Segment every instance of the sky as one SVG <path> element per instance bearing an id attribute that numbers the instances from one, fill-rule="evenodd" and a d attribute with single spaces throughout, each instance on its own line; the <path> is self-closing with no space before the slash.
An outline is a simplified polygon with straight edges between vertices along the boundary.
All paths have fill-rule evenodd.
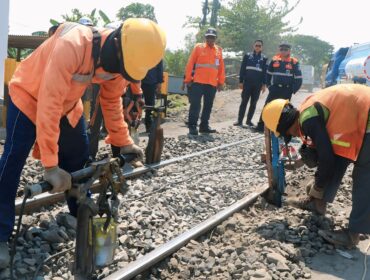
<path id="1" fill-rule="evenodd" d="M 134 2 L 149 3 L 155 7 L 155 11 L 158 22 L 167 32 L 167 46 L 171 49 L 183 48 L 185 35 L 193 31 L 182 27 L 186 20 L 186 16 L 201 16 L 201 10 L 202 0 L 150 0 L 152 1 L 140 0 L 133 1 L 127 0 L 58 0 L 10 0 L 9 34 L 31 34 L 31 32 L 42 30 L 46 31 L 50 26 L 49 20 L 52 18 L 58 20 L 62 20 L 61 15 L 68 13 L 74 8 L 78 8 L 82 13 L 88 13 L 95 8 L 100 9 L 106 13 L 111 19 L 115 19 L 115 15 L 120 8 Z M 301 17 L 303 17 L 303 22 L 299 25 L 296 33 L 316 36 L 332 44 L 337 49 L 343 46 L 349 46 L 355 43 L 362 43 L 370 41 L 370 36 L 366 24 L 368 21 L 368 13 L 370 6 L 370 1 L 366 0 L 353 0 L 349 1 L 339 0 L 302 0 L 297 7 L 286 19 L 294 26 L 298 24 Z M 227 3 L 228 0 L 221 0 L 221 3 Z M 293 3 L 296 1 L 288 0 Z"/>

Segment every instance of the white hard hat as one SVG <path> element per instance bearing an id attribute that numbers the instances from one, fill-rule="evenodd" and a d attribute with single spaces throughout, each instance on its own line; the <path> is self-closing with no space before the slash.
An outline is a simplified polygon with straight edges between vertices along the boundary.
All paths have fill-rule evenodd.
<path id="1" fill-rule="evenodd" d="M 87 17 L 81 17 L 78 22 L 79 23 L 83 25 L 89 26 L 93 26 L 93 23 L 91 19 Z"/>
<path id="2" fill-rule="evenodd" d="M 105 28 L 112 29 L 116 29 L 123 23 L 120 21 L 113 21 L 115 22 L 111 22 L 105 25 Z"/>

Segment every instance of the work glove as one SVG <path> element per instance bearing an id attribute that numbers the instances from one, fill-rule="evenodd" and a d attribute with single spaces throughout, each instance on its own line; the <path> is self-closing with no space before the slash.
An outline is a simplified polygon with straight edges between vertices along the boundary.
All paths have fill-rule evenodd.
<path id="1" fill-rule="evenodd" d="M 302 161 L 306 166 L 310 168 L 314 168 L 318 166 L 318 157 L 317 150 L 304 144 L 303 143 L 299 150 L 299 152 L 301 156 Z"/>
<path id="2" fill-rule="evenodd" d="M 137 159 L 141 161 L 143 161 L 144 157 L 144 154 L 142 149 L 138 146 L 134 144 L 129 145 L 125 146 L 124 146 L 120 148 L 120 153 L 124 155 L 127 154 L 133 153 L 137 155 Z"/>
<path id="3" fill-rule="evenodd" d="M 51 184 L 53 188 L 50 192 L 51 193 L 56 193 L 63 192 L 70 189 L 72 184 L 72 179 L 70 174 L 57 166 L 54 167 L 45 169 L 44 174 L 44 180 Z"/>

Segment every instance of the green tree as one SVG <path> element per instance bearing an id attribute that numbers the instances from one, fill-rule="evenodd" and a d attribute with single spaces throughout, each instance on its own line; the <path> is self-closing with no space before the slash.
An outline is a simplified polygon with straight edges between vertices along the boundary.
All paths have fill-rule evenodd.
<path id="1" fill-rule="evenodd" d="M 265 47 L 265 52 L 270 56 L 276 51 L 278 43 L 281 41 L 281 36 L 295 31 L 296 27 L 291 26 L 290 22 L 286 20 L 286 16 L 293 11 L 298 4 L 300 0 L 298 0 L 291 6 L 287 0 L 281 1 L 270 1 L 266 4 L 260 0 L 232 0 L 227 6 L 222 6 L 220 11 L 219 26 L 220 32 L 219 32 L 223 47 L 231 51 L 244 51 L 250 49 L 255 39 L 263 39 Z"/>
<path id="2" fill-rule="evenodd" d="M 165 69 L 169 74 L 177 76 L 183 76 L 185 72 L 185 68 L 189 57 L 192 50 L 196 42 L 196 41 L 195 37 L 191 34 L 187 34 L 185 37 L 185 44 L 183 49 L 175 50 L 176 51 L 167 50 L 165 54 L 164 61 L 164 65 Z"/>
<path id="3" fill-rule="evenodd" d="M 148 4 L 136 3 L 132 3 L 126 7 L 122 7 L 117 14 L 117 18 L 120 20 L 124 20 L 128 18 L 147 18 L 156 22 L 157 22 L 155 15 L 154 8 L 152 5 Z"/>
<path id="4" fill-rule="evenodd" d="M 292 44 L 292 51 L 294 55 L 300 60 L 301 64 L 306 64 L 315 66 L 315 73 L 318 75 L 323 64 L 327 63 L 329 61 L 334 48 L 331 44 L 318 38 L 314 36 L 296 34 L 298 35 L 289 35 L 284 37 L 284 39 Z"/>
<path id="5" fill-rule="evenodd" d="M 167 49 L 165 55 L 164 59 L 165 71 L 172 75 L 179 76 L 183 76 L 188 57 L 188 52 L 184 50 L 179 49 L 179 50 L 172 51 Z"/>

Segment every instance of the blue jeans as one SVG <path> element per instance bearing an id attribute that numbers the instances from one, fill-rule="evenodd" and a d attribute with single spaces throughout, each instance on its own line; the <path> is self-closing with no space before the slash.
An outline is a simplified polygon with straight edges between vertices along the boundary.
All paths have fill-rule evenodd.
<path id="1" fill-rule="evenodd" d="M 7 135 L 3 153 L 0 160 L 0 242 L 7 241 L 12 233 L 15 219 L 15 199 L 21 173 L 27 158 L 36 139 L 36 127 L 10 100 L 7 115 Z M 60 122 L 59 153 L 58 152 L 59 163 L 59 167 L 69 172 L 72 172 L 81 169 L 84 165 L 88 158 L 88 140 L 84 118 L 82 117 L 75 128 L 71 127 L 66 117 L 63 117 Z M 68 199 L 67 202 L 72 215 L 77 215 L 77 205 L 75 199 Z"/>
<path id="2" fill-rule="evenodd" d="M 198 120 L 201 108 L 201 100 L 203 96 L 203 108 L 201 116 L 200 128 L 205 128 L 206 130 L 209 126 L 209 121 L 213 105 L 214 100 L 216 93 L 216 87 L 208 84 L 193 83 L 189 91 L 189 99 L 190 103 L 189 114 L 189 121 L 188 123 L 189 127 L 196 127 Z"/>

